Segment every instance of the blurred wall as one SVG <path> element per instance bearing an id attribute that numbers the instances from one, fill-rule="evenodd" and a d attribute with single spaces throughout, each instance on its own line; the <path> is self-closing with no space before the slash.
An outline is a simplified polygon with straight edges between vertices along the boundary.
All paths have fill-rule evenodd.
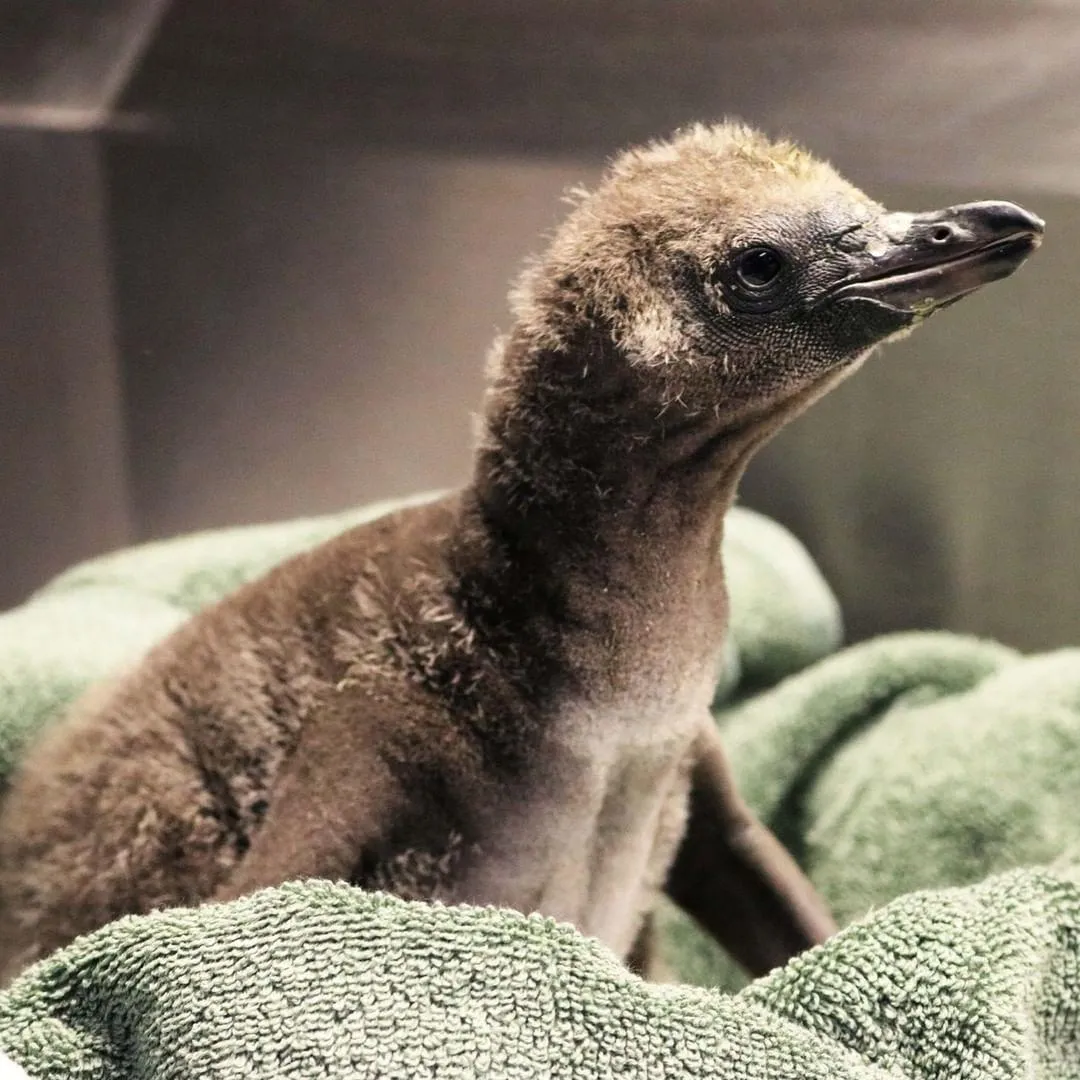
<path id="1" fill-rule="evenodd" d="M 69 562 L 128 541 L 134 534 L 129 514 L 126 442 L 119 362 L 114 350 L 106 193 L 96 146 L 92 138 L 34 130 L 0 130 L 0 605 L 13 602 Z"/>
<path id="2" fill-rule="evenodd" d="M 163 535 L 195 526 L 316 512 L 426 487 L 456 484 L 468 474 L 473 412 L 481 401 L 484 354 L 498 326 L 505 328 L 507 283 L 540 236 L 558 220 L 562 190 L 582 169 L 544 161 L 379 154 L 332 146 L 309 147 L 303 155 L 262 142 L 218 152 L 203 146 L 155 147 L 138 142 L 113 146 L 108 154 L 118 266 L 117 307 L 130 438 L 140 450 L 131 457 L 133 513 L 139 535 Z"/>
<path id="3" fill-rule="evenodd" d="M 1080 273 L 1080 191 L 1069 150 L 1079 135 L 1065 123 L 1080 93 L 1080 20 L 1042 0 L 1006 35 L 1007 4 L 956 4 L 939 27 L 940 5 L 914 2 L 903 22 L 852 2 L 801 7 L 806 27 L 784 26 L 783 4 L 744 9 L 730 39 L 717 34 L 713 4 L 679 3 L 690 23 L 668 40 L 654 2 L 634 0 L 624 35 L 596 60 L 538 45 L 558 5 L 540 4 L 535 40 L 493 69 L 470 44 L 475 27 L 450 22 L 439 47 L 402 49 L 398 18 L 427 33 L 420 0 L 366 28 L 354 46 L 318 21 L 346 9 L 328 0 L 292 11 L 320 61 L 301 69 L 283 62 L 289 33 L 246 2 L 228 10 L 199 0 L 172 8 L 114 123 L 95 134 L 0 130 L 0 328 L 6 358 L 0 368 L 0 605 L 13 603 L 71 560 L 131 541 L 197 528 L 316 512 L 465 479 L 486 345 L 506 323 L 506 284 L 562 213 L 561 190 L 596 175 L 599 158 L 631 137 L 736 106 L 750 120 L 800 133 L 884 201 L 912 210 L 983 197 L 1016 198 L 1049 220 L 1045 247 L 1020 275 L 938 316 L 908 341 L 892 347 L 768 447 L 747 475 L 743 500 L 787 522 L 807 543 L 840 594 L 853 638 L 904 627 L 941 627 L 987 634 L 1029 649 L 1080 642 L 1079 307 L 1071 302 Z M 267 37 L 257 49 L 235 31 L 240 11 Z M 593 18 L 589 48 L 601 48 L 608 25 Z M 159 110 L 178 101 L 175 125 Z"/>
<path id="4" fill-rule="evenodd" d="M 216 157 L 204 147 L 150 149 L 140 143 L 114 147 L 108 157 L 120 274 L 117 285 L 132 455 L 133 513 L 139 535 L 164 535 L 195 527 L 317 511 L 461 480 L 468 475 L 472 412 L 480 401 L 483 353 L 497 328 L 506 326 L 506 283 L 561 213 L 560 194 L 569 185 L 595 176 L 592 163 L 506 157 L 372 154 L 327 145 L 284 157 L 262 142 Z M 783 435 L 753 466 L 743 500 L 786 521 L 807 541 L 839 591 L 853 636 L 915 626 L 962 628 L 1035 648 L 1080 639 L 1080 491 L 1078 351 L 1080 311 L 1070 300 L 1080 273 L 1080 201 L 1017 192 L 873 186 L 874 193 L 898 208 L 930 208 L 989 194 L 1024 200 L 1050 220 L 1047 243 L 1020 275 L 936 317 L 908 341 L 892 347 Z"/>

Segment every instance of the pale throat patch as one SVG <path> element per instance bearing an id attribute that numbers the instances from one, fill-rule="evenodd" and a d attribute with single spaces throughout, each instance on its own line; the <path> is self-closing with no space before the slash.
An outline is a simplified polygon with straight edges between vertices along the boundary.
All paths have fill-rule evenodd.
<path id="1" fill-rule="evenodd" d="M 655 903 L 685 826 L 692 747 L 702 724 L 709 722 L 708 707 L 715 679 L 711 670 L 706 678 L 690 679 L 668 695 L 654 688 L 639 698 L 595 710 L 574 702 L 554 724 L 541 755 L 551 767 L 542 780 L 493 817 L 491 835 L 479 841 L 482 856 L 454 887 L 455 900 L 538 912 L 571 923 L 625 957 L 631 950 L 645 914 Z"/>

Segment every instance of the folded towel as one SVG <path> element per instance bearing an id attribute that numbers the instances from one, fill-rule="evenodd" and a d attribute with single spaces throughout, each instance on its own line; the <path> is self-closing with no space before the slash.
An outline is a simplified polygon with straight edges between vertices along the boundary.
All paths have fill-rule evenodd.
<path id="1" fill-rule="evenodd" d="M 910 894 L 735 997 L 690 987 L 652 986 L 630 976 L 603 947 L 550 920 L 476 908 L 448 908 L 405 902 L 329 883 L 291 884 L 232 903 L 120 920 L 37 965 L 0 998 L 0 1046 L 37 1080 L 238 1080 L 259 1077 L 305 1080 L 468 1078 L 595 1080 L 610 1077 L 764 1080 L 883 1080 L 887 1077 L 963 1080 L 1076 1077 L 1080 1061 L 1080 889 L 1076 875 L 1064 870 L 1009 874 L 978 887 Z"/>
<path id="2" fill-rule="evenodd" d="M 62 574 L 21 607 L 0 616 L 0 789 L 26 743 L 60 709 L 90 683 L 132 663 L 193 612 L 214 601 L 288 557 L 395 508 L 433 497 L 427 494 L 317 518 L 216 530 L 142 545 L 83 562 Z M 840 644 L 841 626 L 837 602 L 804 548 L 782 527 L 752 511 L 736 507 L 729 515 L 724 542 L 732 610 L 729 654 L 718 678 L 718 698 L 722 699 L 740 688 L 767 685 L 833 651 Z"/>
<path id="3" fill-rule="evenodd" d="M 1024 657 L 993 643 L 941 633 L 891 635 L 845 650 L 721 717 L 724 734 L 745 793 L 807 866 L 842 918 L 853 918 L 899 893 L 929 887 L 969 883 L 1017 865 L 1044 863 L 1080 852 L 1080 649 Z"/>
<path id="4" fill-rule="evenodd" d="M 886 636 L 842 650 L 755 697 L 717 710 L 717 717 L 743 794 L 802 864 L 842 922 L 852 919 L 901 894 L 918 889 L 970 883 L 1015 867 L 1037 865 L 1080 854 L 1080 649 L 1026 657 L 995 643 L 945 633 L 906 633 Z M 666 909 L 668 929 L 692 964 L 683 975 L 705 985 L 739 986 L 742 980 L 724 955 L 684 918 Z"/>

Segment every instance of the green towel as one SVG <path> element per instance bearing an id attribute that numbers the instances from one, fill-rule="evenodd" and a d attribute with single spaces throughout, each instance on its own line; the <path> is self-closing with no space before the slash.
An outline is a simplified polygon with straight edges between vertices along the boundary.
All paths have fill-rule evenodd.
<path id="1" fill-rule="evenodd" d="M 901 894 L 919 889 L 968 884 L 1009 869 L 1080 856 L 1080 649 L 1025 657 L 998 644 L 946 633 L 892 634 L 842 650 L 755 697 L 717 709 L 717 717 L 743 794 L 802 864 L 843 923 Z M 687 959 L 682 976 L 704 985 L 741 986 L 741 978 L 724 955 L 678 913 L 665 908 L 666 927 Z"/>
<path id="2" fill-rule="evenodd" d="M 258 1077 L 304 1080 L 605 1079 L 844 1080 L 908 1077 L 923 1080 L 1062 1080 L 1080 1075 L 1080 889 L 1073 874 L 1045 872 L 1013 873 L 977 887 L 908 895 L 735 997 L 696 988 L 648 985 L 625 971 L 609 952 L 563 925 L 506 912 L 409 903 L 329 883 L 292 884 L 227 905 L 125 919 L 77 942 L 34 968 L 0 998 L 0 1045 L 38 1080 L 243 1080 Z"/>
<path id="3" fill-rule="evenodd" d="M 217 530 L 146 544 L 93 559 L 67 570 L 21 607 L 0 616 L 0 790 L 28 739 L 88 684 L 130 664 L 192 613 L 294 554 L 394 508 L 433 497 L 426 494 L 317 518 Z M 729 654 L 718 677 L 718 699 L 744 688 L 768 685 L 833 651 L 841 641 L 841 621 L 836 600 L 805 550 L 785 529 L 753 511 L 736 507 L 729 514 L 724 542 L 732 610 Z"/>
<path id="4" fill-rule="evenodd" d="M 801 859 L 842 918 L 852 918 L 904 891 L 973 882 L 1019 865 L 1040 864 L 1080 854 L 1080 649 L 1024 657 L 993 643 L 941 633 L 890 635 L 846 650 L 787 680 L 784 684 L 720 716 L 727 744 L 747 796 Z"/>

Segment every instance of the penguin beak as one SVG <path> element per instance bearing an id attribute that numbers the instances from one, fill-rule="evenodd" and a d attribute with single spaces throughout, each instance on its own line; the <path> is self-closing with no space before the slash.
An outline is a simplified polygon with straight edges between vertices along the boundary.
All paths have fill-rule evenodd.
<path id="1" fill-rule="evenodd" d="M 874 233 L 862 251 L 852 254 L 855 270 L 827 294 L 830 301 L 868 301 L 899 312 L 922 315 L 954 302 L 986 284 L 1012 275 L 1041 243 L 1045 222 L 1024 209 L 1009 202 L 987 201 L 954 206 L 943 210 L 919 214 L 887 214 L 866 228 Z"/>

